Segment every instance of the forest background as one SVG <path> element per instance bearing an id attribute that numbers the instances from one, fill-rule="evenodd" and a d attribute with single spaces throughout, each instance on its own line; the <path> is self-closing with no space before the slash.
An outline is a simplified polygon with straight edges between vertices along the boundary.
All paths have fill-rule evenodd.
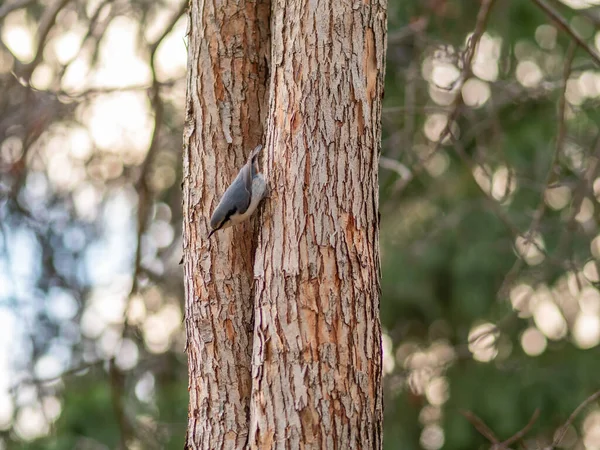
<path id="1" fill-rule="evenodd" d="M 529 449 L 547 446 L 574 449 L 600 449 L 600 411 L 594 394 L 599 388 L 600 298 L 599 283 L 600 115 L 600 2 L 588 0 L 427 0 L 390 0 L 380 184 L 382 275 L 381 319 L 384 330 L 384 449 L 473 449 L 517 435 Z M 181 265 L 181 155 L 185 100 L 187 2 L 134 0 L 6 0 L 0 4 L 0 449 L 115 448 L 124 434 L 135 437 L 133 448 L 181 448 L 187 425 L 187 374 L 182 316 L 184 297 Z M 482 4 L 489 6 L 485 15 L 476 15 Z"/>

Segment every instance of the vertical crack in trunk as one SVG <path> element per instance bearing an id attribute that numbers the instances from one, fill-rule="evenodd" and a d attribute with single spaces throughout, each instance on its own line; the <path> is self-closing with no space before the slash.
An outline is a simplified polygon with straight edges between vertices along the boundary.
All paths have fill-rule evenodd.
<path id="1" fill-rule="evenodd" d="M 381 133 L 380 120 L 383 85 L 386 29 L 385 2 L 367 1 L 352 3 L 329 0 L 305 3 L 299 0 L 273 1 L 272 36 L 272 61 L 266 154 L 271 196 L 264 211 L 255 263 L 256 287 L 250 432 L 251 449 L 328 449 L 381 448 L 382 410 L 378 211 L 378 163 Z"/>
<path id="2" fill-rule="evenodd" d="M 240 2 L 203 2 L 192 0 L 190 6 L 190 20 L 188 50 L 187 118 L 184 132 L 183 197 L 183 222 L 186 323 L 190 402 L 185 447 L 192 449 L 243 449 L 247 441 L 251 378 L 253 253 L 252 244 L 252 222 L 220 232 L 207 242 L 209 218 L 220 197 L 245 161 L 248 151 L 262 141 L 266 114 L 266 56 L 269 51 L 270 2 L 263 0 Z"/>

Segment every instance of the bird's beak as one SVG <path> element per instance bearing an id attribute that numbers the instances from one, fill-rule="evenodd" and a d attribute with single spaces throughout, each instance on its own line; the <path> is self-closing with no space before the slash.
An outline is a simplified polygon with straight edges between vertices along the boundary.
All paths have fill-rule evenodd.
<path id="1" fill-rule="evenodd" d="M 207 238 L 207 239 L 211 239 L 210 238 L 217 230 L 218 229 L 215 229 L 211 230 Z"/>

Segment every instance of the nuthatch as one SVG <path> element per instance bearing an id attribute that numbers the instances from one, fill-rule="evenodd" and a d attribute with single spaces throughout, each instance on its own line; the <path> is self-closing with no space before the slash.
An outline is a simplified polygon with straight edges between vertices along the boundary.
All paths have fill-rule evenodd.
<path id="1" fill-rule="evenodd" d="M 251 153 L 246 163 L 242 168 L 235 179 L 227 189 L 216 208 L 211 218 L 210 224 L 212 229 L 208 236 L 209 239 L 216 231 L 230 227 L 243 221 L 250 217 L 256 209 L 259 203 L 266 194 L 267 188 L 266 182 L 262 174 L 258 172 L 255 166 L 257 157 L 259 153 L 262 149 L 262 145 L 258 145 Z"/>

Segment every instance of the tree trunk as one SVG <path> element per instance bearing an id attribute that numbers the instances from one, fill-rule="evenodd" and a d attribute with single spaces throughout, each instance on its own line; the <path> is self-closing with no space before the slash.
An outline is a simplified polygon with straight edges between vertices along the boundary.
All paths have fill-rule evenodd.
<path id="1" fill-rule="evenodd" d="M 209 218 L 220 197 L 245 161 L 248 151 L 263 140 L 263 126 L 266 109 L 265 95 L 266 91 L 270 3 L 265 0 L 240 2 L 228 1 L 200 2 L 195 0 L 190 3 L 190 25 L 188 47 L 187 119 L 184 134 L 183 207 L 187 345 L 190 395 L 186 449 L 240 449 L 247 443 L 249 404 L 251 381 L 250 374 L 252 331 L 252 305 L 253 257 L 251 224 L 220 232 L 207 241 Z"/>
<path id="2" fill-rule="evenodd" d="M 379 318 L 378 169 L 386 26 L 385 1 L 342 2 L 327 0 L 306 3 L 296 0 L 251 3 L 231 0 L 201 2 L 191 1 L 187 114 L 184 142 L 184 242 L 190 399 L 187 448 L 313 448 L 381 448 L 382 404 L 381 377 L 381 335 Z M 263 123 L 268 124 L 264 164 L 271 197 L 263 207 L 254 271 L 251 225 L 239 226 L 217 233 L 213 242 L 206 243 L 208 218 L 226 187 L 244 162 L 248 151 L 262 140 Z M 268 111 L 263 101 L 266 87 L 266 54 L 272 44 Z M 255 301 L 255 322 L 252 336 L 252 297 Z M 252 295 L 253 272 L 256 290 Z"/>
<path id="3" fill-rule="evenodd" d="M 386 33 L 386 1 L 351 2 L 332 0 L 317 1 L 273 0 L 271 25 L 272 53 L 266 155 L 267 179 L 271 187 L 271 197 L 264 208 L 255 265 L 255 313 L 250 434 L 251 449 L 381 449 L 382 407 L 381 374 L 381 333 L 379 317 L 378 164 L 381 137 L 380 120 Z"/>

